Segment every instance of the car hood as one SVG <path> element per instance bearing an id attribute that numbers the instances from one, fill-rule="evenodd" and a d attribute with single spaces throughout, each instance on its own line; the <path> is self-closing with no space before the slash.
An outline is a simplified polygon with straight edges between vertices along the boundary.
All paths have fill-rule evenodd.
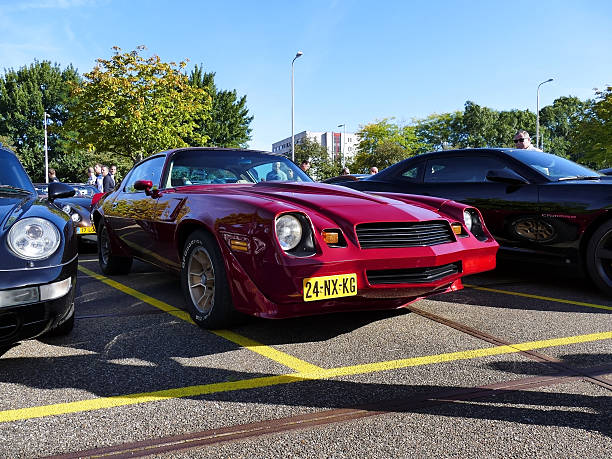
<path id="1" fill-rule="evenodd" d="M 67 204 L 73 206 L 79 206 L 87 211 L 91 211 L 91 206 L 92 198 L 80 197 L 70 197 L 72 198 L 56 199 L 54 202 L 57 206 L 62 207 Z"/>
<path id="2" fill-rule="evenodd" d="M 356 224 L 361 222 L 382 221 L 414 221 L 433 220 L 441 218 L 436 208 L 419 202 L 410 203 L 400 200 L 327 184 L 315 183 L 278 182 L 278 183 L 262 182 L 252 186 L 232 188 L 237 194 L 278 203 L 283 208 L 292 207 L 296 210 L 311 210 L 324 215 L 331 216 Z"/>

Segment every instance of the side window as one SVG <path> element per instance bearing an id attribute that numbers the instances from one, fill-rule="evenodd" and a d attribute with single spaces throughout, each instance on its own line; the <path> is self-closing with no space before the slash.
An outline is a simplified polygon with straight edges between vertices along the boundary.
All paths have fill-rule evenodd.
<path id="1" fill-rule="evenodd" d="M 165 159 L 165 156 L 159 156 L 146 161 L 133 169 L 129 176 L 125 181 L 123 191 L 128 192 L 137 192 L 134 188 L 134 183 L 139 180 L 150 180 L 153 184 L 154 187 L 158 187 L 160 180 Z"/>
<path id="2" fill-rule="evenodd" d="M 429 183 L 460 182 L 487 182 L 486 176 L 488 172 L 493 169 L 502 169 L 507 168 L 506 164 L 502 161 L 495 158 L 480 156 L 474 156 L 470 157 L 453 157 L 441 158 L 427 161 L 424 177 L 424 182 Z"/>
<path id="3" fill-rule="evenodd" d="M 420 174 L 421 171 L 423 167 L 423 163 L 419 163 L 419 164 L 413 166 L 403 171 L 399 176 L 401 179 L 409 181 L 415 181 L 419 178 Z"/>

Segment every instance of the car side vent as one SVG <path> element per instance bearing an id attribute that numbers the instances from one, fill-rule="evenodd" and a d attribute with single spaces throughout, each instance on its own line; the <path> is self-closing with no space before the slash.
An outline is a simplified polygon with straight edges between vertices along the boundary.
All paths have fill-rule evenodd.
<path id="1" fill-rule="evenodd" d="M 366 272 L 367 279 L 371 285 L 392 284 L 404 284 L 425 283 L 437 281 L 458 273 L 462 272 L 461 261 L 449 264 L 435 267 L 415 268 L 402 269 L 382 270 L 371 270 Z"/>
<path id="2" fill-rule="evenodd" d="M 456 240 L 449 223 L 446 221 L 430 221 L 428 222 L 417 222 L 413 223 L 401 222 L 368 223 L 357 225 L 356 230 L 357 235 L 361 248 L 365 249 L 378 248 L 388 248 L 409 247 L 430 246 L 447 243 L 455 242 Z"/>

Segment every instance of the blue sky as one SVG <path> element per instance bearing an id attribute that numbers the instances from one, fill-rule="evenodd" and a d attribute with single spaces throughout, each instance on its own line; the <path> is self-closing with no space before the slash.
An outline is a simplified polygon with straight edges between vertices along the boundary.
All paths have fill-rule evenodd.
<path id="1" fill-rule="evenodd" d="M 115 45 L 128 52 L 143 44 L 148 48 L 145 55 L 156 54 L 166 61 L 190 60 L 189 69 L 198 64 L 215 73 L 219 89 L 236 89 L 239 95 L 246 95 L 248 108 L 254 116 L 251 148 L 270 150 L 272 142 L 291 135 L 291 62 L 298 49 L 305 54 L 295 62 L 295 131 L 342 131 L 337 126 L 344 123 L 349 133 L 365 124 L 391 116 L 400 124 L 435 113 L 462 110 L 466 100 L 498 110 L 529 109 L 535 112 L 537 84 L 551 77 L 554 81 L 540 87 L 540 107 L 550 104 L 557 97 L 571 95 L 586 99 L 594 96 L 593 89 L 612 84 L 612 12 L 607 1 L 515 1 L 371 0 L 252 1 L 64 0 L 0 0 L 0 69 L 17 68 L 37 60 L 49 60 L 64 67 L 72 63 L 82 74 L 92 69 L 97 57 L 109 58 Z"/>

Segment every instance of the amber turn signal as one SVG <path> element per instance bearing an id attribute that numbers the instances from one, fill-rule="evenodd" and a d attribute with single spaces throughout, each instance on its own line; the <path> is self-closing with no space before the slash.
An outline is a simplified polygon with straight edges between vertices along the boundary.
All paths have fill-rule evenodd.
<path id="1" fill-rule="evenodd" d="M 245 241 L 235 239 L 231 239 L 230 242 L 230 248 L 233 250 L 245 252 L 248 251 L 248 243 Z"/>
<path id="2" fill-rule="evenodd" d="M 451 224 L 453 232 L 456 235 L 461 235 L 463 231 L 462 225 L 458 223 L 455 223 Z"/>
<path id="3" fill-rule="evenodd" d="M 339 240 L 339 236 L 337 232 L 333 232 L 323 231 L 322 236 L 324 240 L 327 244 L 337 244 Z"/>

